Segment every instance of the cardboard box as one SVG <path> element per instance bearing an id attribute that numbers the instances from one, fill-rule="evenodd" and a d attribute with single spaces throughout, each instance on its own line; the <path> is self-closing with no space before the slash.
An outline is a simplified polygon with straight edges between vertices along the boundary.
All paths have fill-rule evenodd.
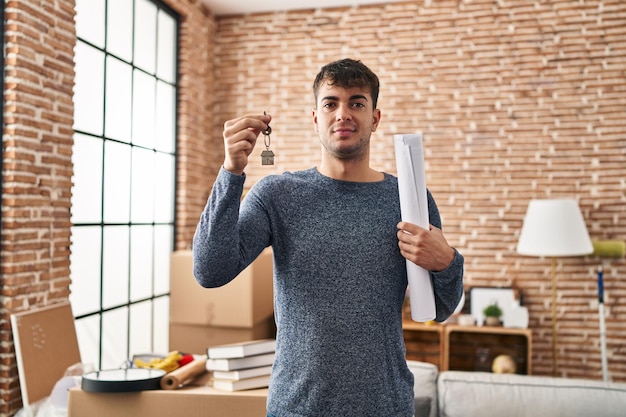
<path id="1" fill-rule="evenodd" d="M 127 393 L 98 393 L 86 392 L 78 388 L 70 389 L 68 403 L 68 417 L 210 417 L 257 417 L 266 415 L 267 389 L 263 389 L 234 392 L 220 391 L 206 386 L 201 387 L 187 387 L 176 390 L 156 390 Z"/>
<path id="2" fill-rule="evenodd" d="M 171 263 L 170 308 L 170 323 L 204 325 L 223 327 L 234 327 L 249 328 L 273 315 L 273 265 L 271 249 L 268 248 L 247 268 L 228 284 L 218 288 L 203 289 L 196 281 L 193 274 L 193 264 L 191 251 L 177 251 L 172 254 Z"/>
<path id="3" fill-rule="evenodd" d="M 170 323 L 169 332 L 169 351 L 175 350 L 197 354 L 204 354 L 209 346 L 239 342 L 258 339 L 275 338 L 276 334 L 276 328 L 273 316 L 271 316 L 249 328 L 231 328 L 189 324 L 174 323 Z"/>

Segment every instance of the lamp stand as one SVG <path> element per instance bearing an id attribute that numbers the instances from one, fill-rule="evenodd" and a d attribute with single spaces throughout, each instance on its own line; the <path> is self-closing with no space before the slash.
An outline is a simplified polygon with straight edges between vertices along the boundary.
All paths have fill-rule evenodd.
<path id="1" fill-rule="evenodd" d="M 558 366 L 557 359 L 557 310 L 556 275 L 556 257 L 552 257 L 552 373 L 555 378 L 557 375 L 557 370 Z"/>

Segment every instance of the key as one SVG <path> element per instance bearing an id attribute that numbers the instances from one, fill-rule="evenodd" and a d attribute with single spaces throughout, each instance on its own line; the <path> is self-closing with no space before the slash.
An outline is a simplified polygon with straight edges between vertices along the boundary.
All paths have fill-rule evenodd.
<path id="1" fill-rule="evenodd" d="M 266 149 L 261 153 L 262 165 L 274 165 L 274 153 L 270 149 L 271 139 L 270 135 L 272 130 L 270 126 L 268 125 L 266 130 L 262 131 L 264 138 L 264 142 Z M 264 116 L 266 113 L 264 110 Z"/>

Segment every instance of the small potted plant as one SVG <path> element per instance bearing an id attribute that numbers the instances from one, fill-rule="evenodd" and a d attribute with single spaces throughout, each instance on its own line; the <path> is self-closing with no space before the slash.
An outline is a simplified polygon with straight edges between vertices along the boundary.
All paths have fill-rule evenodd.
<path id="1" fill-rule="evenodd" d="M 487 306 L 483 311 L 485 318 L 485 324 L 488 326 L 500 326 L 500 318 L 503 313 L 501 308 L 495 303 Z"/>

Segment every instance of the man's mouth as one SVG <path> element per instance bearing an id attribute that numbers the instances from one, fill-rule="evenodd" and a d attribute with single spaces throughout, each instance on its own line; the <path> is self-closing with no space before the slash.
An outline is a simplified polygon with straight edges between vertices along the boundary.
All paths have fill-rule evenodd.
<path id="1" fill-rule="evenodd" d="M 355 129 L 351 127 L 347 127 L 341 126 L 342 127 L 337 127 L 333 129 L 333 132 L 343 136 L 346 135 L 353 134 L 351 133 L 355 132 Z"/>

